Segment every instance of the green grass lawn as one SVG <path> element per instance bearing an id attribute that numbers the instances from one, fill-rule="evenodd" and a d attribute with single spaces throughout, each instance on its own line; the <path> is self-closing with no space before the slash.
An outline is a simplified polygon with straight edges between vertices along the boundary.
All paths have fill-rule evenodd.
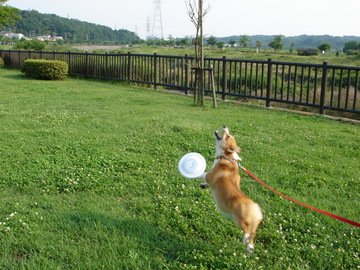
<path id="1" fill-rule="evenodd" d="M 217 109 L 212 109 L 210 99 L 204 108 L 194 106 L 191 97 L 115 83 L 90 80 L 70 79 L 63 81 L 42 81 L 29 79 L 16 70 L 0 69 L 0 261 L 0 269 L 358 269 L 360 265 L 360 229 L 290 202 L 273 193 L 242 172 L 241 189 L 261 206 L 265 217 L 258 230 L 254 256 L 246 255 L 240 229 L 218 212 L 208 190 L 199 189 L 200 179 L 184 179 L 177 171 L 177 162 L 187 152 L 199 152 L 205 157 L 209 169 L 213 161 L 214 151 L 213 131 L 224 125 L 229 126 L 242 150 L 243 165 L 266 183 L 288 196 L 317 208 L 360 222 L 360 172 L 359 168 L 360 148 L 360 126 L 349 122 L 340 122 L 320 116 L 309 116 L 222 101 Z"/>

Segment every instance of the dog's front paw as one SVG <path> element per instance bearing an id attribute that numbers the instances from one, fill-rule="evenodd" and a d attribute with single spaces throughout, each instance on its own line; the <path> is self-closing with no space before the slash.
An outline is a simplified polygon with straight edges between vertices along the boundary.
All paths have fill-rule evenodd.
<path id="1" fill-rule="evenodd" d="M 204 189 L 209 187 L 207 183 L 202 183 L 201 185 L 200 183 L 200 188 Z"/>

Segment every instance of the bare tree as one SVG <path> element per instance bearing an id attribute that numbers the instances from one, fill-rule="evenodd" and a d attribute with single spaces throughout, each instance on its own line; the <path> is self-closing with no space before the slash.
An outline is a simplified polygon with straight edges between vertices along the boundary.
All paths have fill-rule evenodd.
<path id="1" fill-rule="evenodd" d="M 196 36 L 194 41 L 196 62 L 194 67 L 196 76 L 195 75 L 196 80 L 195 85 L 194 100 L 198 105 L 203 106 L 204 104 L 204 81 L 205 77 L 204 68 L 204 42 L 203 25 L 204 17 L 211 9 L 210 5 L 204 9 L 203 6 L 203 0 L 185 0 L 189 17 L 191 21 L 194 25 L 196 29 Z"/>

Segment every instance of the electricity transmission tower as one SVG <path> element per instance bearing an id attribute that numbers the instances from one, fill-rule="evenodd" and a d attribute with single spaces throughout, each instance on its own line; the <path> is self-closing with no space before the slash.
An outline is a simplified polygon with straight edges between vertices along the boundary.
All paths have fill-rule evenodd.
<path id="1" fill-rule="evenodd" d="M 151 35 L 153 39 L 163 39 L 163 28 L 161 10 L 161 0 L 155 0 L 154 5 L 155 3 L 155 9 Z"/>
<path id="2" fill-rule="evenodd" d="M 146 37 L 147 39 L 151 39 L 151 30 L 150 17 L 147 17 L 146 32 Z"/>

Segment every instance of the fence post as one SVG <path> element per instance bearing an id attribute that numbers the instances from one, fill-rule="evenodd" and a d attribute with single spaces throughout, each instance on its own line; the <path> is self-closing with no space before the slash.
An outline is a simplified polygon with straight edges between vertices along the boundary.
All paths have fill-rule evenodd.
<path id="1" fill-rule="evenodd" d="M 158 67 L 158 60 L 157 53 L 154 53 L 154 89 L 157 90 L 158 76 L 158 71 L 157 73 Z"/>
<path id="2" fill-rule="evenodd" d="M 227 57 L 225 56 L 223 56 L 223 72 L 222 76 L 223 74 L 222 83 L 222 100 L 225 100 L 226 99 L 227 83 Z"/>
<path id="3" fill-rule="evenodd" d="M 132 74 L 132 63 L 131 63 L 132 61 L 131 52 L 128 52 L 128 72 L 127 77 L 128 75 L 128 80 L 129 84 L 131 82 Z"/>
<path id="4" fill-rule="evenodd" d="M 185 94 L 188 95 L 189 87 L 189 70 L 190 66 L 189 59 L 189 55 L 187 54 L 185 54 Z"/>
<path id="5" fill-rule="evenodd" d="M 270 99 L 272 88 L 272 60 L 270 57 L 268 60 L 268 64 L 267 81 L 266 98 L 266 107 L 270 107 Z"/>
<path id="6" fill-rule="evenodd" d="M 68 64 L 69 72 L 70 74 L 72 70 L 71 67 L 71 53 L 72 52 L 68 51 Z"/>
<path id="7" fill-rule="evenodd" d="M 89 65 L 88 60 L 88 52 L 86 52 L 85 55 L 85 76 L 88 77 L 89 71 L 89 66 L 88 63 Z"/>
<path id="8" fill-rule="evenodd" d="M 327 86 L 327 82 L 328 66 L 327 68 L 328 62 L 323 62 L 322 75 L 321 93 L 320 100 L 320 107 L 319 112 L 320 114 L 324 114 L 325 97 L 326 93 Z"/>
<path id="9" fill-rule="evenodd" d="M 106 66 L 105 71 L 105 75 L 106 79 L 109 79 L 109 74 L 108 76 L 109 71 L 108 64 L 108 54 L 109 53 L 105 52 L 105 64 Z"/>

